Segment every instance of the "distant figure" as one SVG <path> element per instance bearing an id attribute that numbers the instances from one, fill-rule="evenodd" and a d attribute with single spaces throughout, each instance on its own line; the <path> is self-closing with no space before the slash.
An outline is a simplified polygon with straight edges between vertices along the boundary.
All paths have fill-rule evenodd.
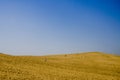
<path id="1" fill-rule="evenodd" d="M 45 57 L 44 62 L 47 62 L 47 58 L 46 59 Z"/>

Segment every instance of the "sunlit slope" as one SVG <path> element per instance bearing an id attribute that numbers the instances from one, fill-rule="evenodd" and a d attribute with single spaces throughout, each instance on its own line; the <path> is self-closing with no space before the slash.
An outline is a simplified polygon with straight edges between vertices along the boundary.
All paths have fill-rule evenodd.
<path id="1" fill-rule="evenodd" d="M 120 56 L 112 55 L 103 53 L 95 52 L 87 52 L 89 53 L 74 54 L 62 55 L 44 56 L 13 56 L 2 54 L 0 54 L 0 80 L 120 80 Z"/>

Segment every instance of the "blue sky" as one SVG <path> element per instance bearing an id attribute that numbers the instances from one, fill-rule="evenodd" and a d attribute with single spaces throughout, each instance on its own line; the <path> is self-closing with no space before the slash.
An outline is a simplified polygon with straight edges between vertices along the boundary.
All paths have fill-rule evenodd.
<path id="1" fill-rule="evenodd" d="M 115 53 L 120 54 L 120 7 L 119 5 L 120 1 L 118 0 L 0 0 L 0 52 L 16 55 L 46 55 L 50 54 L 71 53 L 83 52 L 94 51 L 98 51 L 110 53 Z"/>

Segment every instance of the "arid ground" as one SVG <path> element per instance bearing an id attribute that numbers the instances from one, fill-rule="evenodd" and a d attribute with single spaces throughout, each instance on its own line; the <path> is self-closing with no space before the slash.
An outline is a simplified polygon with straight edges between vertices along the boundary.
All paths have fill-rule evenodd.
<path id="1" fill-rule="evenodd" d="M 0 80 L 120 80 L 120 56 L 109 54 L 98 52 L 87 52 L 85 53 L 64 54 L 58 55 L 38 56 L 17 56 L 2 54 L 1 52 L 0 57 Z"/>

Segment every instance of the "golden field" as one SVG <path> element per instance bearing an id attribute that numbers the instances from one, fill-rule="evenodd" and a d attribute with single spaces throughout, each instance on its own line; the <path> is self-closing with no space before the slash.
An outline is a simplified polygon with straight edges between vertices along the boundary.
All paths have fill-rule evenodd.
<path id="1" fill-rule="evenodd" d="M 3 54 L 0 54 L 0 80 L 120 80 L 120 56 L 109 54 L 97 52 L 89 52 L 85 53 L 67 54 L 57 55 L 39 56 L 15 56 Z"/>

